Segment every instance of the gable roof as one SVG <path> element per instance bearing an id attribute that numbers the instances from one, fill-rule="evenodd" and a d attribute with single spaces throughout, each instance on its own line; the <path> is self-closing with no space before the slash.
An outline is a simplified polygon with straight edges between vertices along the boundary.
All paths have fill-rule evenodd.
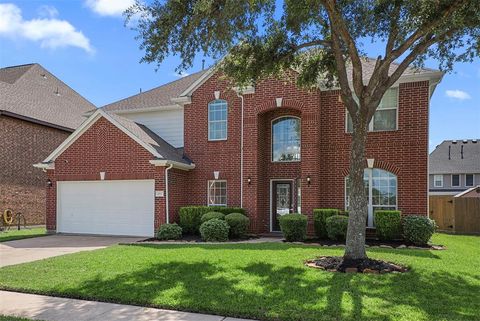
<path id="1" fill-rule="evenodd" d="M 178 149 L 174 147 L 143 125 L 138 124 L 133 121 L 117 115 L 99 109 L 86 120 L 59 146 L 41 163 L 33 165 L 36 167 L 49 169 L 53 168 L 55 159 L 60 155 L 72 144 L 87 130 L 98 120 L 103 117 L 138 143 L 153 155 L 153 161 L 164 161 L 164 164 L 172 164 L 178 168 L 183 169 L 193 169 L 194 165 L 190 160 L 183 155 L 183 149 Z"/>
<path id="2" fill-rule="evenodd" d="M 155 88 L 104 106 L 101 108 L 107 111 L 120 112 L 124 112 L 157 108 L 162 107 L 170 107 L 175 104 L 175 101 L 179 101 L 192 95 L 194 91 L 198 88 L 214 74 L 217 69 L 214 67 L 209 68 Z M 426 68 L 418 68 L 408 67 L 400 79 L 407 80 L 411 79 L 416 80 L 441 79 L 443 73 L 437 70 Z M 372 75 L 375 67 L 376 59 L 368 58 L 364 58 L 363 67 L 364 79 L 368 80 Z M 389 73 L 392 74 L 399 64 L 392 63 Z M 347 71 L 350 78 L 351 76 L 351 66 Z M 322 87 L 320 83 L 318 87 Z"/>
<path id="3" fill-rule="evenodd" d="M 84 120 L 83 114 L 86 112 L 95 108 L 95 106 L 49 72 L 39 64 L 24 65 L 0 68 L 0 110 L 6 112 L 13 117 L 17 115 L 26 120 L 37 121 L 46 126 L 50 125 L 71 131 L 78 127 Z"/>
<path id="4" fill-rule="evenodd" d="M 435 149 L 429 156 L 429 174 L 469 174 L 480 173 L 480 140 L 447 140 L 438 145 Z M 462 149 L 463 151 L 463 158 L 462 155 Z"/>
<path id="5" fill-rule="evenodd" d="M 149 108 L 171 106 L 175 104 L 170 99 L 179 97 L 183 91 L 196 81 L 207 72 L 207 70 L 203 70 L 181 78 L 144 92 L 132 96 L 110 104 L 101 107 L 106 111 L 124 111 Z"/>

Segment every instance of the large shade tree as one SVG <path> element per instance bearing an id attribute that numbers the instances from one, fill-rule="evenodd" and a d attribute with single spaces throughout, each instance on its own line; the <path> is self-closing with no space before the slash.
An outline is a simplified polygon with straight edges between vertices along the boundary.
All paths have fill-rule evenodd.
<path id="1" fill-rule="evenodd" d="M 368 126 L 386 90 L 393 85 L 410 65 L 421 66 L 426 59 L 434 59 L 443 70 L 451 71 L 454 63 L 471 61 L 480 55 L 480 4 L 478 0 L 285 0 L 281 2 L 273 0 L 155 0 L 148 3 L 140 1 L 127 11 L 127 19 L 135 17 L 139 37 L 142 42 L 141 47 L 145 52 L 143 62 L 161 63 L 170 55 L 178 55 L 181 59 L 179 70 L 191 67 L 196 56 L 203 55 L 219 59 L 217 67 L 239 85 L 251 84 L 265 77 L 280 76 L 290 67 L 298 71 L 298 82 L 300 86 L 335 85 L 340 88 L 341 98 L 351 117 L 353 128 L 350 158 L 350 187 L 351 195 L 349 220 L 344 260 L 360 260 L 366 258 L 365 243 L 365 231 L 367 215 L 367 198 L 364 192 L 363 177 Z M 376 57 L 375 69 L 367 80 L 362 69 L 362 59 L 370 53 L 363 49 L 363 42 L 373 41 L 383 45 L 382 54 Z"/>

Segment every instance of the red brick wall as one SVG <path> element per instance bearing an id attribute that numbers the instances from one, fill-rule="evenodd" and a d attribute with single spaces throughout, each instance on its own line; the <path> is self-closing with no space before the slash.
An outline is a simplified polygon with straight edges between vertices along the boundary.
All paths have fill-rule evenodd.
<path id="1" fill-rule="evenodd" d="M 55 219 L 56 187 L 56 181 L 96 180 L 100 180 L 100 172 L 105 172 L 105 180 L 150 179 L 155 179 L 155 190 L 165 190 L 164 167 L 156 167 L 148 162 L 154 157 L 149 152 L 115 126 L 102 117 L 86 131 L 55 160 L 55 171 L 49 170 L 49 178 L 53 181 L 53 186 L 47 189 L 48 200 L 47 205 L 47 225 L 49 230 L 55 230 L 56 223 Z M 165 198 L 155 198 L 155 229 L 164 221 Z"/>
<path id="2" fill-rule="evenodd" d="M 253 95 L 245 95 L 244 146 L 244 190 L 243 205 L 252 219 L 252 232 L 268 232 L 270 227 L 270 180 L 279 178 L 292 179 L 300 178 L 302 183 L 302 212 L 311 217 L 314 208 L 325 207 L 344 208 L 344 179 L 348 172 L 349 155 L 351 136 L 345 132 L 345 109 L 340 101 L 338 91 L 321 92 L 301 90 L 296 87 L 292 76 L 292 81 L 270 79 L 257 84 Z M 194 92 L 191 104 L 185 106 L 185 153 L 196 163 L 196 168 L 188 174 L 188 204 L 206 204 L 207 190 L 207 180 L 213 179 L 213 171 L 220 171 L 220 179 L 227 179 L 228 206 L 240 206 L 240 100 L 218 76 L 214 75 Z M 400 94 L 397 131 L 369 133 L 367 145 L 367 158 L 375 158 L 375 167 L 383 168 L 398 174 L 398 207 L 405 214 L 427 214 L 428 111 L 428 82 L 400 84 Z M 281 115 L 301 116 L 302 139 L 301 163 L 271 163 L 270 121 Z M 228 120 L 228 140 L 219 142 L 208 142 L 208 123 L 207 119 L 208 102 L 212 101 L 216 90 L 221 92 L 221 99 L 227 100 L 229 105 Z M 276 107 L 275 98 L 282 97 L 283 101 L 282 107 Z M 311 177 L 311 184 L 307 185 L 306 176 Z M 251 184 L 246 183 L 251 177 Z"/>
<path id="3" fill-rule="evenodd" d="M 11 208 L 16 212 L 22 212 L 25 216 L 28 224 L 45 224 L 45 180 L 45 174 L 39 169 L 34 168 L 33 164 L 43 161 L 70 133 L 65 131 L 5 116 L 0 116 L 0 209 L 1 213 L 6 208 Z"/>

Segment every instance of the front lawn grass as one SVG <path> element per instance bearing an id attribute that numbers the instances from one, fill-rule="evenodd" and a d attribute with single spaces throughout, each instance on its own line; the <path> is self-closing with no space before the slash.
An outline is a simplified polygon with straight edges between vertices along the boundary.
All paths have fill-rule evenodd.
<path id="1" fill-rule="evenodd" d="M 121 245 L 95 251 L 78 253 L 20 265 L 5 267 L 0 270 L 0 288 L 45 294 L 207 313 L 268 320 L 437 320 L 480 320 L 480 237 L 436 234 L 433 239 L 433 243 L 446 245 L 448 249 L 444 251 L 374 248 L 369 248 L 369 257 L 396 262 L 409 266 L 411 270 L 407 273 L 377 275 L 332 273 L 305 267 L 303 261 L 322 255 L 342 255 L 343 249 L 276 243 L 208 245 L 208 244 Z"/>
<path id="2" fill-rule="evenodd" d="M 47 235 L 46 233 L 46 229 L 44 228 L 31 228 L 18 230 L 15 228 L 13 228 L 7 231 L 0 231 L 0 242 L 4 242 L 28 238 L 43 236 Z"/>

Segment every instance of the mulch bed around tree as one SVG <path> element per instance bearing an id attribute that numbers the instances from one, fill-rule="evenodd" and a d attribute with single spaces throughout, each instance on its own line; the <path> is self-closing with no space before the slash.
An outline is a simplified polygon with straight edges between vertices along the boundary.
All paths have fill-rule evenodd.
<path id="1" fill-rule="evenodd" d="M 374 274 L 397 273 L 401 273 L 409 271 L 406 267 L 389 262 L 367 258 L 363 260 L 346 260 L 342 257 L 323 256 L 316 259 L 307 261 L 305 264 L 309 267 L 321 269 L 332 272 L 353 273 L 369 273 Z"/>
<path id="2" fill-rule="evenodd" d="M 435 250 L 442 250 L 447 249 L 442 245 L 436 245 L 430 244 L 421 246 L 412 244 L 401 240 L 394 240 L 386 241 L 388 240 L 368 239 L 366 241 L 366 247 L 395 248 L 401 249 L 404 248 L 416 249 Z M 345 246 L 345 243 L 340 241 L 335 241 L 328 239 L 320 239 L 322 240 L 311 238 L 313 239 L 306 239 L 303 243 L 307 244 L 325 246 Z"/>

